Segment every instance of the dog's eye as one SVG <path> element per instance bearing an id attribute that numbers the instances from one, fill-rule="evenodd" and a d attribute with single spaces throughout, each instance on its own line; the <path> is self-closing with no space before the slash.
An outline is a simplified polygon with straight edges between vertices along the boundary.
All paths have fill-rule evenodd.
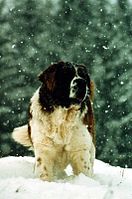
<path id="1" fill-rule="evenodd" d="M 79 67 L 77 71 L 79 76 L 85 79 L 87 79 L 87 71 L 84 70 L 84 68 Z"/>
<path id="2" fill-rule="evenodd" d="M 72 78 L 75 74 L 75 71 L 73 67 L 67 66 L 69 67 L 65 66 L 63 68 L 63 73 L 65 76 L 69 75 L 67 76 L 72 76 Z"/>

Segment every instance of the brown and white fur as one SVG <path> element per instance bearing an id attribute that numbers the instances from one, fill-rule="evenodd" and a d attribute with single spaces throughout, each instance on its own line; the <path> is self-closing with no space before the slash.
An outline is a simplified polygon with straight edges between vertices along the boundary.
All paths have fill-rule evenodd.
<path id="1" fill-rule="evenodd" d="M 60 178 L 65 175 L 64 171 L 68 164 L 71 164 L 73 171 L 75 175 L 82 173 L 90 177 L 93 175 L 93 167 L 95 155 L 95 143 L 94 120 L 92 106 L 92 91 L 93 83 L 89 79 L 85 80 L 85 84 L 81 82 L 78 82 L 78 80 L 83 78 L 80 71 L 79 75 L 77 71 L 80 66 L 82 70 L 86 70 L 85 66 L 79 65 L 74 65 L 70 63 L 59 62 L 59 63 L 52 65 L 41 74 L 39 78 L 42 82 L 42 86 L 36 91 L 31 99 L 30 106 L 30 116 L 28 125 L 20 127 L 14 129 L 13 134 L 13 138 L 18 142 L 26 146 L 32 146 L 34 150 L 36 162 L 35 165 L 35 171 L 36 175 L 43 180 L 52 181 L 57 178 Z M 61 71 L 61 76 L 64 70 L 70 66 L 75 70 L 74 75 L 73 75 L 66 84 L 68 84 L 69 92 L 66 87 L 61 90 L 59 86 L 57 85 L 60 81 L 56 81 L 60 74 L 58 71 Z M 75 90 L 78 89 L 79 85 L 85 87 L 85 92 L 81 91 L 82 93 L 78 94 L 78 91 Z M 67 78 L 69 78 L 71 69 L 67 69 Z M 48 100 L 45 101 L 45 99 L 48 92 Z M 63 76 L 61 81 L 66 81 Z M 66 93 L 62 91 L 64 89 L 66 89 Z M 60 95 L 57 94 L 59 89 Z M 43 83 L 47 87 L 43 87 Z M 66 72 L 64 72 L 64 77 L 65 76 Z M 47 89 L 45 94 L 45 89 Z M 40 100 L 41 97 L 44 98 Z"/>

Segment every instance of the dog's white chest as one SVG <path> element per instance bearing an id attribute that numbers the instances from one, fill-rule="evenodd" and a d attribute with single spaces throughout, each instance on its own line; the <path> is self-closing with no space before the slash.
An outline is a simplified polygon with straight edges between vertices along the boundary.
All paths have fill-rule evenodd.
<path id="1" fill-rule="evenodd" d="M 82 123 L 81 117 L 80 115 L 80 111 L 78 111 L 78 107 L 77 107 L 74 106 L 69 109 L 64 108 L 60 107 L 56 108 L 53 113 L 49 114 L 45 113 L 47 114 L 42 113 L 36 117 L 34 117 L 35 119 L 31 121 L 32 125 L 32 134 L 33 138 L 35 135 L 35 139 L 38 139 L 39 137 L 39 141 L 43 142 L 42 141 L 48 138 L 49 139 L 55 144 L 60 145 L 67 145 L 71 143 L 71 139 L 77 135 L 79 134 L 78 139 L 80 139 L 80 136 L 84 136 L 87 134 L 88 134 L 86 126 Z"/>
<path id="2" fill-rule="evenodd" d="M 80 130 L 81 126 L 83 125 L 80 119 L 80 113 L 72 108 L 70 110 L 59 107 L 52 113 L 52 114 L 48 116 L 47 121 L 47 127 L 48 127 L 46 131 L 46 136 L 50 138 L 55 144 L 59 144 L 66 145 L 70 143 L 71 139 L 74 134 L 75 133 Z"/>

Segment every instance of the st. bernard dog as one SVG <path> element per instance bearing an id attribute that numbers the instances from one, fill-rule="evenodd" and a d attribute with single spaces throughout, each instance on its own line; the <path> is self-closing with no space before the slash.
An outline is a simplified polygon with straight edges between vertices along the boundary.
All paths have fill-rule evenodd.
<path id="1" fill-rule="evenodd" d="M 31 99 L 29 111 L 29 120 L 28 124 L 14 129 L 13 134 L 13 138 L 18 142 L 28 147 L 32 146 L 35 154 L 35 171 L 36 175 L 43 180 L 52 181 L 57 178 L 61 178 L 65 173 L 64 171 L 68 164 L 72 165 L 73 173 L 76 175 L 82 173 L 90 177 L 93 175 L 93 166 L 95 155 L 95 142 L 94 119 L 92 106 L 93 88 L 93 84 L 88 74 L 87 69 L 84 65 L 75 64 L 67 62 L 59 62 L 50 66 L 39 75 L 39 79 L 42 83 Z"/>

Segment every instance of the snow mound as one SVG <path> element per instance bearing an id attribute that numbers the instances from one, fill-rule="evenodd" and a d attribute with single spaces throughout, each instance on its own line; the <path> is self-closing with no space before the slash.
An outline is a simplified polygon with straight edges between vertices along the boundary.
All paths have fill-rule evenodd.
<path id="1" fill-rule="evenodd" d="M 82 174 L 75 176 L 71 175 L 71 169 L 69 166 L 66 171 L 69 176 L 63 180 L 58 180 L 55 182 L 44 182 L 39 179 L 35 178 L 34 173 L 34 158 L 30 157 L 8 157 L 0 159 L 0 199 L 30 199 L 28 198 L 37 199 L 75 199 L 73 198 L 80 199 L 132 199 L 132 169 L 122 169 L 124 168 L 110 166 L 110 165 L 98 160 L 95 160 L 94 171 L 94 176 L 92 179 L 87 177 Z"/>

